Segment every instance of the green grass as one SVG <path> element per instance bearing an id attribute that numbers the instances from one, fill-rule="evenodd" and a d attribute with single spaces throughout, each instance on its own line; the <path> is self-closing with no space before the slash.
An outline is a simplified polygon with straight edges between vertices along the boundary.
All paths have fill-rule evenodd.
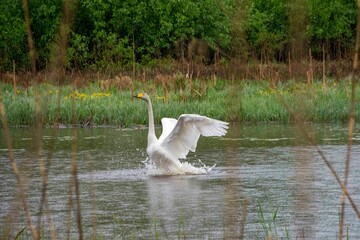
<path id="1" fill-rule="evenodd" d="M 273 206 L 270 213 L 265 213 L 263 207 L 263 206 L 260 202 L 258 205 L 258 216 L 262 229 L 261 233 L 262 232 L 265 236 L 260 237 L 263 239 L 280 239 L 278 232 L 277 227 L 278 212 L 279 208 L 274 208 Z M 286 227 L 284 229 L 284 233 L 285 239 L 290 239 L 289 231 L 288 231 Z"/>
<path id="2" fill-rule="evenodd" d="M 291 115 L 284 105 L 285 104 L 307 121 L 321 122 L 338 121 L 348 121 L 351 86 L 349 80 L 344 80 L 339 83 L 329 83 L 325 89 L 320 83 L 315 83 L 309 87 L 305 84 L 292 81 L 285 83 L 278 83 L 275 87 L 268 82 L 250 81 L 241 81 L 234 83 L 224 80 L 213 81 L 193 80 L 192 87 L 185 85 L 184 90 L 180 92 L 173 87 L 168 87 L 166 96 L 164 86 L 158 86 L 151 81 L 147 83 L 136 83 L 135 92 L 146 91 L 151 95 L 154 109 L 155 122 L 159 124 L 162 117 L 172 117 L 176 118 L 183 113 L 196 113 L 227 121 L 260 122 L 287 122 L 292 121 Z M 0 84 L 1 95 L 5 105 L 8 121 L 11 126 L 34 125 L 38 118 L 45 125 L 51 126 L 56 122 L 63 124 L 85 124 L 89 123 L 97 125 L 115 125 L 128 126 L 136 124 L 146 124 L 148 118 L 146 104 L 138 99 L 131 99 L 131 91 L 111 88 L 107 91 L 103 90 L 95 83 L 75 90 L 72 85 L 56 86 L 45 84 L 23 88 L 19 88 L 15 94 L 11 84 Z M 35 114 L 36 108 L 40 109 L 39 114 Z M 360 116 L 359 110 L 356 111 L 356 117 Z M 356 93 L 360 93 L 360 89 L 358 86 Z"/>

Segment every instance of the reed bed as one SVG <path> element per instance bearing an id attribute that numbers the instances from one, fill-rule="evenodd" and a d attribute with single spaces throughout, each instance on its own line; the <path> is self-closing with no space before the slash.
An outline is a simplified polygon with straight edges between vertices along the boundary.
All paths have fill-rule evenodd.
<path id="1" fill-rule="evenodd" d="M 75 124 L 80 126 L 115 125 L 126 127 L 133 125 L 146 123 L 147 117 L 143 104 L 131 98 L 134 92 L 146 91 L 151 95 L 155 111 L 155 120 L 158 124 L 163 116 L 176 118 L 183 113 L 197 113 L 228 121 L 253 122 L 289 122 L 294 120 L 290 113 L 278 99 L 279 94 L 289 106 L 297 107 L 306 121 L 321 122 L 347 121 L 350 116 L 349 106 L 351 93 L 350 81 L 346 80 L 339 82 L 330 82 L 325 88 L 320 82 L 309 85 L 292 81 L 274 84 L 262 81 L 246 81 L 232 82 L 224 80 L 211 81 L 193 80 L 191 84 L 187 83 L 182 90 L 164 86 L 155 82 L 139 83 L 131 89 L 103 88 L 97 83 L 93 83 L 81 88 L 75 88 L 71 85 L 59 86 L 44 84 L 22 88 L 18 86 L 15 91 L 9 84 L 0 84 L 1 92 L 7 114 L 9 126 L 31 126 L 36 124 L 35 96 L 37 91 L 40 99 L 41 121 L 45 126 L 53 126 L 56 122 L 63 125 Z M 355 112 L 355 118 L 360 116 L 358 108 Z M 359 94 L 360 90 L 358 86 L 354 91 Z M 58 113 L 58 120 L 54 120 Z"/>

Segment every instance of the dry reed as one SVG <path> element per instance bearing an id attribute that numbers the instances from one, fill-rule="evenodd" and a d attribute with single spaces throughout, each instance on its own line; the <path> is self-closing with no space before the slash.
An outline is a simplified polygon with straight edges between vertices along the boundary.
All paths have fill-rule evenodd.
<path id="1" fill-rule="evenodd" d="M 76 156 L 77 154 L 77 134 L 76 129 L 73 129 L 72 133 L 73 137 L 71 159 L 71 173 L 72 177 L 73 185 L 75 189 L 76 211 L 76 220 L 78 229 L 79 239 L 82 240 L 83 238 L 83 232 L 81 220 L 81 216 L 80 197 L 80 190 L 78 177 L 77 160 Z"/>
<path id="2" fill-rule="evenodd" d="M 39 239 L 39 235 L 35 227 L 32 222 L 31 217 L 30 209 L 25 195 L 24 187 L 22 178 L 15 159 L 14 156 L 12 149 L 10 132 L 9 128 L 7 124 L 6 112 L 5 111 L 5 105 L 4 107 L 2 96 L 0 96 L 0 110 L 2 121 L 3 128 L 5 133 L 5 137 L 6 143 L 8 150 L 9 159 L 11 163 L 13 172 L 16 178 L 17 186 L 18 193 L 22 203 L 25 213 L 27 226 L 31 233 L 33 238 L 35 240 Z"/>
<path id="3" fill-rule="evenodd" d="M 10 129 L 7 123 L 7 118 L 2 98 L 0 95 L 0 109 L 2 126 L 4 130 L 5 134 L 6 145 L 8 149 L 8 153 L 13 172 L 16 178 L 17 190 L 25 213 L 26 223 L 27 227 L 22 228 L 17 234 L 15 239 L 21 235 L 27 229 L 29 228 L 32 238 L 36 240 L 46 236 L 43 235 L 42 219 L 45 215 L 46 218 L 50 239 L 57 239 L 57 234 L 54 223 L 51 217 L 48 201 L 48 179 L 54 147 L 57 139 L 58 129 L 55 127 L 53 129 L 48 153 L 45 160 L 43 157 L 42 134 L 42 112 L 39 92 L 35 85 L 35 92 L 34 96 L 35 100 L 35 117 L 36 121 L 35 132 L 35 141 L 37 148 L 37 155 L 41 180 L 41 193 L 40 202 L 37 214 L 37 224 L 33 224 L 30 208 L 26 197 L 24 181 L 19 169 L 12 150 L 10 133 Z M 79 236 L 77 237 L 80 239 L 84 239 L 81 221 L 80 198 L 80 189 L 77 174 L 77 162 L 76 158 L 77 150 L 77 139 L 76 132 L 74 129 L 73 134 L 73 138 L 71 158 L 71 172 L 69 202 L 68 207 L 70 213 L 73 208 L 73 193 L 75 194 L 76 214 L 76 219 Z M 58 92 L 57 108 L 54 127 L 57 126 L 59 114 L 61 94 Z M 67 224 L 69 230 L 70 228 L 71 222 L 68 218 Z M 67 231 L 67 238 L 70 239 L 70 231 Z M 73 113 L 74 118 L 77 116 Z"/>
<path id="4" fill-rule="evenodd" d="M 350 166 L 351 152 L 352 144 L 353 132 L 355 121 L 355 108 L 356 98 L 355 94 L 356 90 L 356 82 L 355 75 L 358 70 L 358 65 L 359 65 L 358 61 L 360 44 L 360 1 L 358 0 L 357 4 L 358 6 L 357 24 L 356 31 L 356 38 L 354 55 L 352 68 L 351 81 L 351 85 L 352 89 L 351 90 L 350 115 L 348 131 L 348 140 L 347 147 L 345 164 L 344 183 L 345 187 L 347 187 L 349 175 Z M 345 203 L 346 197 L 344 192 L 342 192 L 341 203 L 341 208 L 339 228 L 339 239 L 343 239 L 343 232 L 345 213 Z"/>
<path id="5" fill-rule="evenodd" d="M 245 226 L 247 215 L 247 209 L 248 203 L 248 199 L 245 198 L 244 202 L 243 203 L 241 216 L 240 225 L 240 234 L 239 239 L 244 239 Z"/>
<path id="6" fill-rule="evenodd" d="M 36 114 L 37 117 L 36 134 L 38 150 L 38 154 L 40 169 L 40 173 L 42 181 L 41 199 L 38 214 L 38 222 L 37 224 L 38 228 L 38 232 L 40 235 L 41 227 L 41 222 L 44 205 L 45 206 L 45 210 L 47 222 L 50 234 L 51 239 L 57 239 L 56 229 L 51 217 L 50 212 L 48 201 L 48 196 L 47 192 L 48 184 L 48 178 L 49 172 L 51 165 L 52 156 L 54 149 L 57 137 L 58 129 L 53 127 L 52 133 L 51 140 L 47 157 L 46 165 L 42 157 L 42 121 L 41 123 L 42 116 L 40 104 L 38 95 L 38 91 L 36 91 L 37 95 L 35 103 L 36 107 L 34 108 L 39 110 Z M 57 109 L 54 121 L 56 126 L 58 120 L 58 114 L 60 107 L 60 94 L 58 94 Z"/>
<path id="7" fill-rule="evenodd" d="M 348 139 L 346 155 L 345 164 L 344 183 L 343 183 L 345 187 L 347 187 L 349 176 L 350 165 L 351 153 L 352 144 L 353 132 L 355 120 L 355 85 L 354 76 L 352 76 L 351 106 L 349 123 L 348 132 Z M 339 239 L 342 239 L 345 214 L 345 204 L 346 196 L 345 192 L 342 192 L 341 203 L 341 210 L 339 228 Z"/>
<path id="8" fill-rule="evenodd" d="M 289 106 L 281 95 L 278 95 L 279 99 L 287 110 L 291 115 L 293 118 L 298 128 L 302 133 L 307 141 L 313 146 L 325 164 L 340 186 L 343 192 L 349 200 L 350 204 L 354 211 L 358 219 L 360 220 L 360 212 L 352 198 L 348 190 L 346 185 L 342 182 L 338 174 L 330 162 L 326 157 L 325 154 L 316 143 L 315 140 L 307 130 L 305 126 L 303 121 L 295 111 L 290 108 L 292 107 Z"/>

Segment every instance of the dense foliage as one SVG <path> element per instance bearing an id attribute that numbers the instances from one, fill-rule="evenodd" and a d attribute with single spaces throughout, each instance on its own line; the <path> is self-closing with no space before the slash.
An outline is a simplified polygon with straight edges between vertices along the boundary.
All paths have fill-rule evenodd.
<path id="1" fill-rule="evenodd" d="M 356 12 L 356 1 L 352 0 L 195 0 L 175 0 L 169 1 L 147 0 L 78 0 L 71 11 L 74 15 L 66 51 L 67 55 L 66 68 L 71 69 L 100 69 L 111 68 L 118 69 L 131 66 L 134 62 L 148 65 L 153 59 L 170 58 L 178 59 L 190 57 L 196 53 L 194 39 L 199 39 L 199 43 L 205 43 L 209 51 L 206 51 L 207 63 L 211 63 L 215 51 L 227 58 L 240 58 L 245 61 L 256 59 L 271 61 L 286 61 L 290 49 L 299 48 L 298 41 L 305 52 L 311 47 L 314 57 L 321 59 L 323 48 L 329 58 L 337 59 L 348 57 L 352 49 L 355 36 Z M 30 66 L 27 44 L 27 35 L 24 18 L 22 0 L 0 0 L 0 71 L 11 70 L 15 61 L 18 70 L 28 70 Z M 52 51 L 58 42 L 58 37 L 64 15 L 64 5 L 62 0 L 29 0 L 30 19 L 36 51 L 37 69 L 45 69 L 52 60 Z"/>

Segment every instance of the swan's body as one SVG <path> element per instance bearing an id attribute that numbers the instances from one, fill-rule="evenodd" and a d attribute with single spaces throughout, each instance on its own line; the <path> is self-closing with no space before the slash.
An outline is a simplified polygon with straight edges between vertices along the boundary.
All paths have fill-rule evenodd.
<path id="1" fill-rule="evenodd" d="M 195 114 L 184 114 L 180 116 L 178 120 L 171 118 L 164 118 L 161 120 L 163 128 L 162 133 L 158 140 L 155 134 L 154 120 L 152 106 L 149 96 L 145 93 L 141 93 L 134 97 L 136 97 L 146 101 L 148 105 L 149 121 L 148 138 L 147 153 L 152 162 L 160 169 L 169 172 L 179 173 L 186 172 L 183 165 L 178 159 L 184 159 L 190 151 L 194 152 L 200 135 L 207 136 L 222 136 L 227 133 L 228 123 L 203 116 Z"/>

